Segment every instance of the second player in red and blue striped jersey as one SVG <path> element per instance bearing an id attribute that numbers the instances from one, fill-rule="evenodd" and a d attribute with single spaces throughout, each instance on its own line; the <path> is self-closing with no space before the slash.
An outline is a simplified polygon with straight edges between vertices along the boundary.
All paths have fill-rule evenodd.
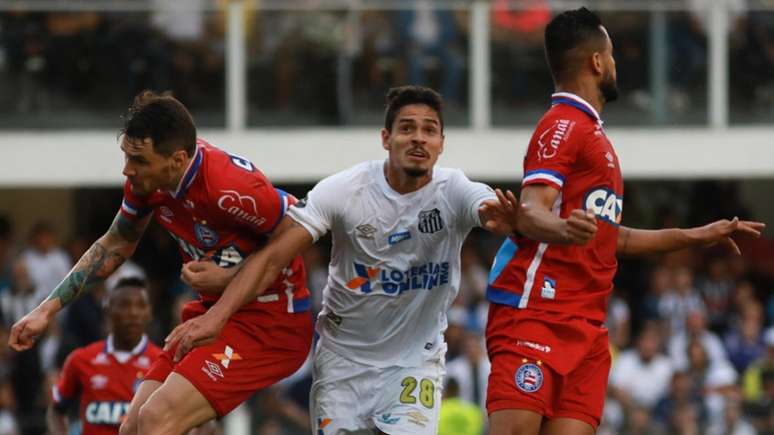
<path id="1" fill-rule="evenodd" d="M 236 266 L 245 258 L 263 245 L 290 205 L 295 199 L 279 189 L 275 189 L 266 177 L 248 160 L 228 153 L 199 138 L 193 158 L 174 192 L 157 190 L 149 195 L 137 195 L 128 179 L 124 186 L 124 198 L 121 208 L 122 215 L 132 221 L 152 213 L 159 224 L 166 229 L 179 245 L 180 252 L 186 262 L 208 258 L 222 267 Z M 310 306 L 310 295 L 306 285 L 304 266 L 300 256 L 292 261 L 270 289 L 256 303 L 277 302 L 269 305 L 292 312 L 307 311 Z M 219 295 L 202 292 L 201 297 L 206 304 L 212 304 Z"/>

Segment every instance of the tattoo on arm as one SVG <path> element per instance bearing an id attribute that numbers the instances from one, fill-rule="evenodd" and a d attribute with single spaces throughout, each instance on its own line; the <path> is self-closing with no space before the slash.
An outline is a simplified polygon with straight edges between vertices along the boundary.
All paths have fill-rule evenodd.
<path id="1" fill-rule="evenodd" d="M 129 220 L 120 213 L 118 213 L 115 218 L 109 230 L 109 234 L 117 236 L 129 242 L 138 242 L 144 232 L 145 224 L 146 226 L 145 220 L 139 220 L 136 222 Z"/>
<path id="2" fill-rule="evenodd" d="M 47 299 L 50 300 L 56 298 L 60 299 L 61 306 L 65 306 L 80 296 L 84 291 L 88 291 L 96 285 L 102 282 L 123 263 L 126 259 L 119 249 L 108 250 L 97 240 L 78 262 L 73 269 L 57 287 L 52 292 Z"/>

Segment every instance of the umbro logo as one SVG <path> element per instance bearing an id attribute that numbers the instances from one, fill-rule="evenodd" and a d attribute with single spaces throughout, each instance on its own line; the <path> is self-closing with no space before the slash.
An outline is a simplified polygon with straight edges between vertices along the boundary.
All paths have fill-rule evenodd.
<path id="1" fill-rule="evenodd" d="M 227 345 L 223 353 L 216 354 L 212 354 L 213 357 L 220 361 L 224 368 L 228 368 L 232 360 L 233 361 L 240 360 L 243 358 L 239 354 L 234 351 L 231 347 Z"/>
<path id="2" fill-rule="evenodd" d="M 363 224 L 356 227 L 357 233 L 358 231 L 357 237 L 368 239 L 373 239 L 374 234 L 377 230 L 376 228 L 368 224 Z"/>

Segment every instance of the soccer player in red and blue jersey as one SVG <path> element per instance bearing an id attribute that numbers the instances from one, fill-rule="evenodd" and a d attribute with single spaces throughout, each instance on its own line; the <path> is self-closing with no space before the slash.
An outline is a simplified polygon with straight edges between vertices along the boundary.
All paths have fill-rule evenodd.
<path id="1" fill-rule="evenodd" d="M 111 332 L 106 340 L 101 340 L 72 352 L 66 360 L 58 381 L 52 392 L 52 403 L 48 412 L 48 426 L 50 434 L 63 435 L 68 433 L 65 411 L 70 403 L 79 398 L 79 412 L 83 435 L 114 435 L 119 433 L 119 426 L 123 421 L 135 392 L 161 350 L 147 338 L 145 331 L 151 319 L 151 309 L 144 282 L 137 278 L 126 278 L 119 281 L 109 294 L 106 306 Z"/>
<path id="2" fill-rule="evenodd" d="M 488 390 L 487 406 L 490 417 L 490 435 L 539 434 L 593 434 L 600 421 L 611 361 L 605 322 L 607 304 L 617 266 L 616 255 L 653 253 L 720 242 L 739 252 L 730 236 L 744 232 L 758 237 L 764 225 L 756 222 L 723 220 L 693 229 L 638 230 L 622 226 L 623 181 L 618 157 L 604 130 L 600 114 L 604 104 L 617 98 L 616 73 L 611 41 L 599 18 L 586 8 L 565 12 L 554 18 L 545 30 L 545 50 L 557 91 L 551 98 L 551 107 L 537 125 L 525 157 L 520 203 L 511 192 L 497 194 L 510 213 L 519 234 L 505 241 L 494 262 L 486 295 L 491 303 L 487 328 L 487 347 L 492 366 Z"/>
<path id="3" fill-rule="evenodd" d="M 109 231 L 92 245 L 65 279 L 44 302 L 13 326 L 8 343 L 16 350 L 24 350 L 32 346 L 35 337 L 43 332 L 54 315 L 77 296 L 102 281 L 131 255 L 152 216 L 178 242 L 184 261 L 208 259 L 223 267 L 233 267 L 264 245 L 280 221 L 293 198 L 274 188 L 267 178 L 248 160 L 228 153 L 197 138 L 193 119 L 181 102 L 168 95 L 159 95 L 146 91 L 137 96 L 126 117 L 121 137 L 121 148 L 125 156 L 124 174 L 126 178 L 123 204 Z M 305 284 L 305 272 L 301 258 L 296 256 L 283 270 L 268 291 L 243 307 L 226 321 L 221 334 L 189 353 L 180 361 L 174 361 L 174 349 L 168 349 L 154 363 L 133 399 L 121 431 L 123 435 L 140 433 L 144 435 L 181 434 L 215 417 L 222 417 L 258 390 L 274 383 L 291 374 L 301 366 L 310 348 L 313 333 L 309 292 Z M 183 307 L 182 321 L 203 314 L 218 298 L 221 292 L 200 290 L 201 298 Z"/>

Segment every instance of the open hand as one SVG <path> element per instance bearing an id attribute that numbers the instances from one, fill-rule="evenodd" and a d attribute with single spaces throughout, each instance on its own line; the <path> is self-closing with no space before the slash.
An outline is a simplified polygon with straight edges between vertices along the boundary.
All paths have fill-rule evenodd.
<path id="1" fill-rule="evenodd" d="M 762 222 L 739 220 L 737 216 L 732 220 L 722 219 L 711 223 L 697 229 L 696 234 L 705 246 L 710 246 L 720 243 L 736 254 L 741 255 L 740 249 L 731 237 L 741 234 L 745 234 L 758 238 L 766 225 Z"/>
<path id="2" fill-rule="evenodd" d="M 499 188 L 495 191 L 499 200 L 489 200 L 483 201 L 479 209 L 482 227 L 489 231 L 497 234 L 506 235 L 513 234 L 517 229 L 516 225 L 517 221 L 516 205 L 518 201 L 509 190 L 508 193 L 512 196 L 512 201 L 505 196 Z"/>

